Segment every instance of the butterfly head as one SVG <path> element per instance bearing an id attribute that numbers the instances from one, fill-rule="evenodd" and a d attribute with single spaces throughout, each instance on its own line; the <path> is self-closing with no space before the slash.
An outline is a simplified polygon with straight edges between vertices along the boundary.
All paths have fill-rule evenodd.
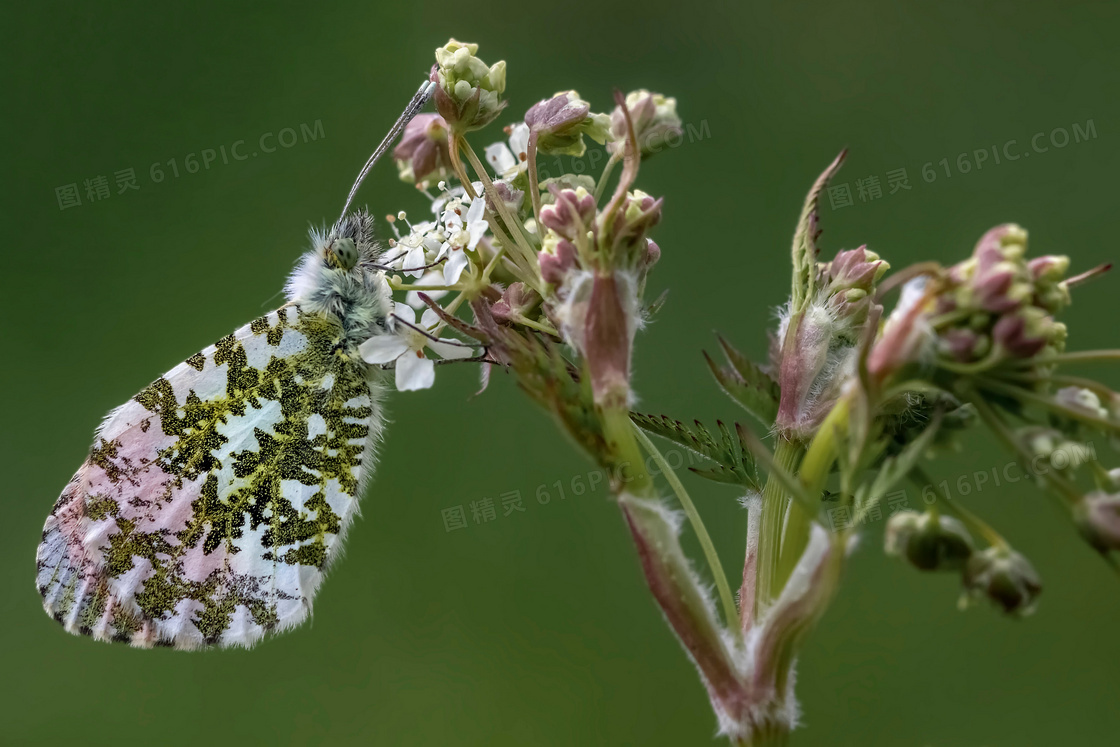
<path id="1" fill-rule="evenodd" d="M 289 300 L 300 305 L 307 311 L 335 318 L 343 326 L 347 338 L 357 343 L 363 341 L 382 325 L 390 307 L 390 292 L 378 261 L 382 252 L 373 237 L 373 218 L 363 209 L 346 215 L 326 231 L 311 230 L 311 251 L 306 252 L 289 278 L 286 289 Z"/>

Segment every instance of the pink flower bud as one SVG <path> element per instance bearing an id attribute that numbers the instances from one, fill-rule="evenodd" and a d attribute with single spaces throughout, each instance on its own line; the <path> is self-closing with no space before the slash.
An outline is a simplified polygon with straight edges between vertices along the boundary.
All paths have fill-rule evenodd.
<path id="1" fill-rule="evenodd" d="M 568 271 L 577 266 L 577 252 L 575 246 L 567 240 L 560 240 L 555 246 L 555 254 L 544 251 L 539 252 L 539 260 L 542 279 L 553 285 L 560 285 Z"/>
<path id="2" fill-rule="evenodd" d="M 652 240 L 647 240 L 646 255 L 644 264 L 645 268 L 651 267 L 659 261 L 661 256 L 661 251 L 658 245 Z"/>
<path id="3" fill-rule="evenodd" d="M 419 114 L 405 128 L 400 142 L 393 151 L 393 156 L 397 163 L 402 179 L 421 185 L 429 181 L 443 178 L 450 173 L 450 157 L 448 149 L 447 124 L 438 114 Z"/>
<path id="4" fill-rule="evenodd" d="M 524 316 L 535 307 L 541 300 L 539 296 L 520 282 L 514 282 L 503 293 L 501 298 L 491 306 L 491 312 L 494 317 L 503 321 L 508 321 Z"/>
<path id="5" fill-rule="evenodd" d="M 1000 318 L 993 327 L 992 334 L 994 341 L 1015 358 L 1031 358 L 1038 354 L 1047 344 L 1045 337 L 1034 334 L 1029 330 L 1026 317 L 1021 314 L 1009 314 Z"/>
<path id="6" fill-rule="evenodd" d="M 579 189 L 567 189 L 553 190 L 555 201 L 541 209 L 541 223 L 548 228 L 569 241 L 574 241 L 583 236 L 592 226 L 596 214 L 595 197 L 580 187 Z"/>

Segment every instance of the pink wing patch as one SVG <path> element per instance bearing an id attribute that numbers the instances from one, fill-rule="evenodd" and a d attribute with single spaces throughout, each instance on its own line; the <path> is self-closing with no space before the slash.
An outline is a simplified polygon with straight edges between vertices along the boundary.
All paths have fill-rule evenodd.
<path id="1" fill-rule="evenodd" d="M 251 323 L 172 370 L 108 416 L 88 459 L 67 485 L 48 518 L 37 556 L 37 581 L 47 611 L 69 631 L 144 647 L 165 644 L 186 650 L 211 645 L 251 645 L 268 632 L 292 627 L 305 620 L 324 570 L 356 511 L 364 463 L 373 461 L 378 388 L 368 380 L 368 369 L 354 357 L 338 354 L 336 326 L 288 306 Z"/>

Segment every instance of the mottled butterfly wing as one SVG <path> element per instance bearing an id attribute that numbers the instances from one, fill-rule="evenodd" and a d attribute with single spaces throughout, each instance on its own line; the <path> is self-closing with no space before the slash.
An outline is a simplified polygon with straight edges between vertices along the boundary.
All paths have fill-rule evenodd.
<path id="1" fill-rule="evenodd" d="M 168 645 L 187 650 L 210 645 L 249 647 L 266 633 L 295 627 L 308 616 L 314 595 L 355 514 L 364 479 L 371 472 L 381 425 L 380 386 L 368 367 L 353 354 L 337 318 L 288 305 L 255 321 L 191 357 L 108 415 L 98 432 L 89 457 L 67 485 L 48 518 L 37 554 L 37 582 L 46 608 L 68 631 L 139 646 Z"/>

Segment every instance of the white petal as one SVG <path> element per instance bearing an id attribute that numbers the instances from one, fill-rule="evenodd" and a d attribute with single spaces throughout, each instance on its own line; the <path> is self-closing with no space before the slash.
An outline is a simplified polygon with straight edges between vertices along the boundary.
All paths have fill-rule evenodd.
<path id="1" fill-rule="evenodd" d="M 466 220 L 468 227 L 481 221 L 484 215 L 485 203 L 484 199 L 479 197 L 472 201 L 466 216 Z"/>
<path id="2" fill-rule="evenodd" d="M 444 266 L 444 281 L 446 285 L 451 285 L 457 283 L 464 270 L 469 264 L 469 259 L 463 250 L 451 252 L 451 256 Z"/>
<path id="3" fill-rule="evenodd" d="M 429 330 L 435 326 L 440 322 L 440 319 L 436 312 L 430 308 L 425 308 L 420 320 L 420 325 L 424 330 Z"/>
<path id="4" fill-rule="evenodd" d="M 474 355 L 474 349 L 457 340 L 444 338 L 441 338 L 437 341 L 428 341 L 427 346 L 443 358 L 448 359 L 453 359 L 468 358 Z"/>
<path id="5" fill-rule="evenodd" d="M 406 323 L 415 323 L 416 319 L 416 313 L 408 304 L 397 301 L 394 306 L 394 315 L 398 317 Z"/>
<path id="6" fill-rule="evenodd" d="M 406 295 L 406 303 L 411 307 L 416 310 L 427 308 L 426 304 L 420 298 L 420 292 L 424 293 L 434 301 L 437 301 L 448 293 L 447 291 L 437 290 L 427 290 L 429 291 L 408 291 Z M 438 281 L 442 284 L 442 273 Z"/>
<path id="7" fill-rule="evenodd" d="M 495 143 L 486 147 L 485 152 L 485 157 L 487 161 L 496 174 L 502 174 L 516 165 L 516 160 L 514 156 L 506 145 L 502 143 Z"/>
<path id="8" fill-rule="evenodd" d="M 417 268 L 425 267 L 426 264 L 424 247 L 421 245 L 410 249 L 402 265 L 402 270 L 405 275 L 410 275 L 414 277 L 419 277 L 424 271 Z"/>
<path id="9" fill-rule="evenodd" d="M 396 365 L 395 380 L 397 391 L 413 391 L 430 388 L 434 382 L 434 362 L 414 352 L 410 352 L 398 359 Z"/>
<path id="10" fill-rule="evenodd" d="M 530 130 L 528 126 L 522 122 L 512 128 L 509 140 L 510 145 L 514 158 L 518 161 L 521 153 L 527 153 Z"/>
<path id="11" fill-rule="evenodd" d="M 387 334 L 373 337 L 362 343 L 359 347 L 359 353 L 366 362 L 373 364 L 384 364 L 393 361 L 410 349 L 407 342 L 402 336 Z"/>

